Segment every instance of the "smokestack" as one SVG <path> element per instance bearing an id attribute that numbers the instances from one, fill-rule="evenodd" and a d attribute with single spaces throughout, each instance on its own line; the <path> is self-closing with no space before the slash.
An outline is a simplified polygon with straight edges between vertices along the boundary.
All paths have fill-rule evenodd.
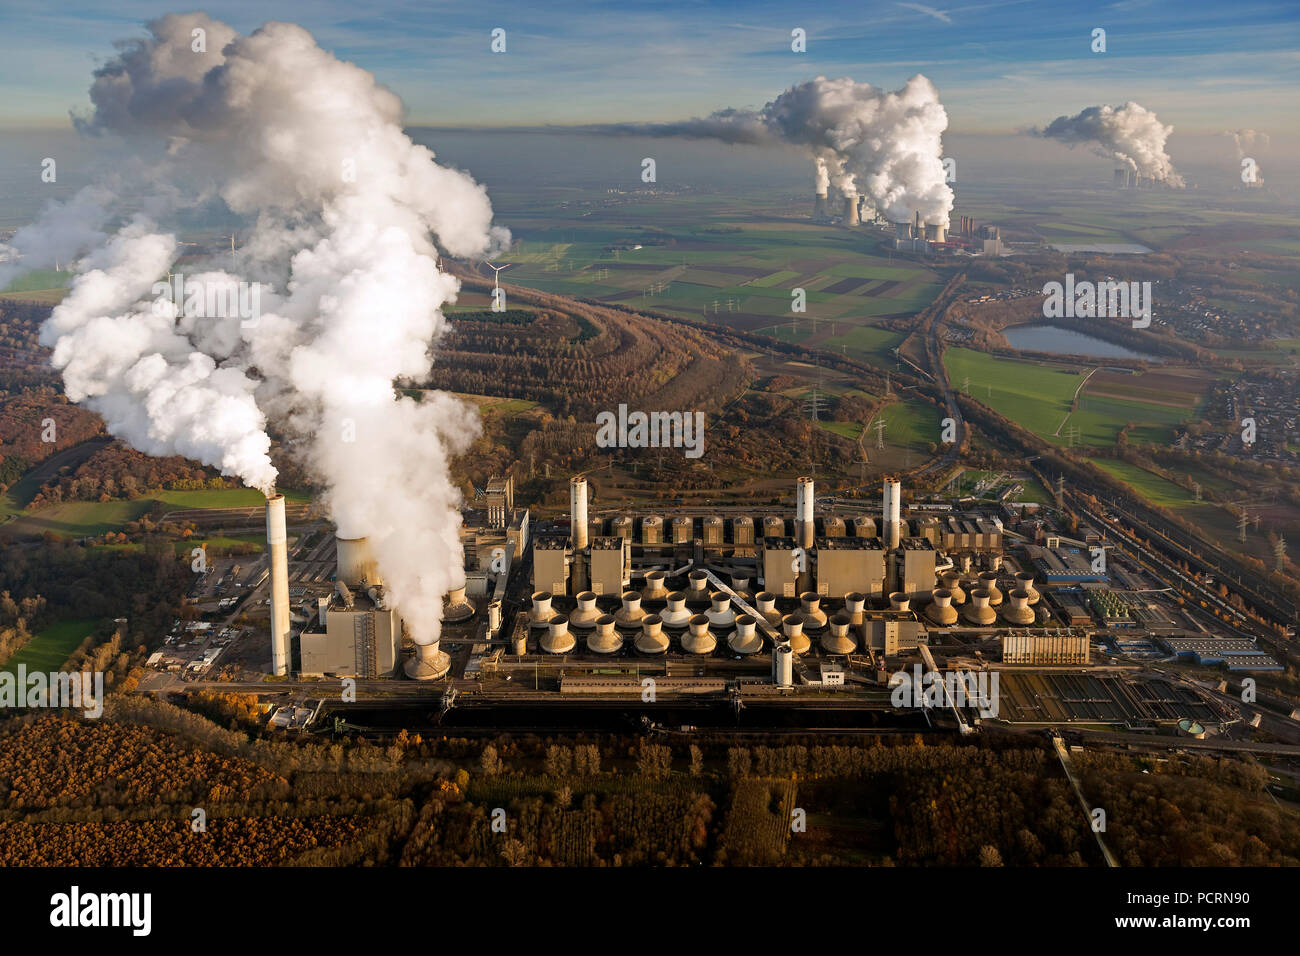
<path id="1" fill-rule="evenodd" d="M 571 526 L 571 536 L 575 550 L 581 550 L 588 546 L 587 482 L 585 477 L 577 476 L 570 479 Z"/>
<path id="2" fill-rule="evenodd" d="M 858 206 L 858 202 L 857 197 L 849 197 L 844 200 L 844 209 L 843 222 L 846 227 L 855 227 L 859 225 Z"/>
<path id="3" fill-rule="evenodd" d="M 814 478 L 806 476 L 798 478 L 797 485 L 795 530 L 799 540 L 799 547 L 806 549 L 813 547 L 815 530 L 814 517 L 815 489 Z"/>
<path id="4" fill-rule="evenodd" d="M 266 514 L 270 591 L 270 630 L 272 657 L 272 671 L 277 676 L 287 675 L 290 661 L 290 609 L 285 502 L 283 495 L 279 493 L 266 497 Z"/>
<path id="5" fill-rule="evenodd" d="M 887 549 L 895 549 L 899 547 L 901 532 L 901 487 L 900 482 L 896 477 L 888 476 L 884 479 L 882 505 L 882 513 L 883 535 Z"/>

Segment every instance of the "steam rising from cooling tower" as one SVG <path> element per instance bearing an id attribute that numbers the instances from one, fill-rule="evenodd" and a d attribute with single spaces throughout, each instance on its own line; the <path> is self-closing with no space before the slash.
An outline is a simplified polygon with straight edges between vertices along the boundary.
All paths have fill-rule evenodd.
<path id="1" fill-rule="evenodd" d="M 122 136 L 136 158 L 116 172 L 112 190 L 91 186 L 16 235 L 9 251 L 25 270 L 83 256 L 68 295 L 41 330 L 71 399 L 101 413 L 113 434 L 150 455 L 184 454 L 269 493 L 276 478 L 266 426 L 273 421 L 326 490 L 326 502 L 343 538 L 367 538 L 392 598 L 417 643 L 431 646 L 439 637 L 443 594 L 464 583 L 457 490 L 448 473 L 448 459 L 466 449 L 480 428 L 472 410 L 448 394 L 430 394 L 420 403 L 395 391 L 394 381 L 419 381 L 430 373 L 433 346 L 447 326 L 440 308 L 455 297 L 459 283 L 436 267 L 437 246 L 460 256 L 487 254 L 509 236 L 494 227 L 487 192 L 465 174 L 436 164 L 432 153 L 403 134 L 401 101 L 365 71 L 320 49 L 307 30 L 273 21 L 245 37 L 201 13 L 166 16 L 149 24 L 149 38 L 123 43 L 118 56 L 96 71 L 90 94 L 95 110 L 76 124 L 85 134 Z M 252 285 L 260 294 L 260 316 L 194 317 L 152 287 L 174 267 L 179 242 L 167 223 L 212 210 L 239 218 L 240 250 L 188 271 L 199 282 Z M 193 52 L 194 30 L 206 31 L 206 52 Z M 109 238 L 103 224 L 123 222 Z"/>
<path id="2" fill-rule="evenodd" d="M 1116 160 L 1143 177 L 1178 187 L 1186 185 L 1174 168 L 1164 144 L 1174 128 L 1160 123 L 1155 113 L 1131 101 L 1120 107 L 1104 105 L 1086 108 L 1073 117 L 1059 116 L 1046 127 L 1030 129 L 1033 135 L 1057 140 L 1069 146 L 1088 145 L 1098 155 Z"/>
<path id="3" fill-rule="evenodd" d="M 680 123 L 636 124 L 596 127 L 596 131 L 718 139 L 730 143 L 787 143 L 806 149 L 813 157 L 815 195 L 829 182 L 845 199 L 865 195 L 873 210 L 895 221 L 909 220 L 919 211 L 923 222 L 947 225 L 954 195 L 947 183 L 942 161 L 942 136 L 949 120 L 931 81 L 918 73 L 896 92 L 887 92 L 849 78 L 827 79 L 824 75 L 790 88 L 758 111 L 728 109 Z"/>
<path id="4" fill-rule="evenodd" d="M 1261 178 L 1261 172 L 1258 166 L 1258 151 L 1268 148 L 1271 139 L 1266 133 L 1258 132 L 1252 129 L 1237 129 L 1235 130 L 1225 130 L 1223 135 L 1232 139 L 1235 148 L 1236 158 L 1239 163 L 1249 155 L 1256 160 L 1256 175 Z"/>

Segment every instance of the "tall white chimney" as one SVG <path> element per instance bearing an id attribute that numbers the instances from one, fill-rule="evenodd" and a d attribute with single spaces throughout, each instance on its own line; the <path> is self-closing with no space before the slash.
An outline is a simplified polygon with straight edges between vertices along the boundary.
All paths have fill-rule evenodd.
<path id="1" fill-rule="evenodd" d="M 270 629 L 273 673 L 278 676 L 287 675 L 290 663 L 290 613 L 289 580 L 287 562 L 287 533 L 284 495 L 275 494 L 267 498 L 266 513 L 270 592 Z"/>
<path id="2" fill-rule="evenodd" d="M 797 478 L 796 517 L 795 525 L 800 547 L 806 549 L 813 547 L 815 528 L 814 519 L 815 487 L 814 478 L 807 476 Z"/>
<path id="3" fill-rule="evenodd" d="M 571 527 L 571 537 L 575 550 L 581 550 L 588 546 L 587 482 L 585 477 L 577 476 L 570 479 Z"/>
<path id="4" fill-rule="evenodd" d="M 901 532 L 901 485 L 899 480 L 891 476 L 887 476 L 884 480 L 882 506 L 883 535 L 885 546 L 890 549 L 895 549 L 899 547 Z"/>

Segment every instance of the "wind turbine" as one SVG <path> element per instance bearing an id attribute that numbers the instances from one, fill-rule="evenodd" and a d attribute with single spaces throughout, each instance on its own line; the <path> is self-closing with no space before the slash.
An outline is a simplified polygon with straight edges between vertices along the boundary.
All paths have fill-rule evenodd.
<path id="1" fill-rule="evenodd" d="M 499 289 L 499 272 L 509 268 L 512 264 L 507 264 L 500 267 L 496 267 L 491 263 L 487 261 L 487 265 L 494 270 L 494 292 Z"/>

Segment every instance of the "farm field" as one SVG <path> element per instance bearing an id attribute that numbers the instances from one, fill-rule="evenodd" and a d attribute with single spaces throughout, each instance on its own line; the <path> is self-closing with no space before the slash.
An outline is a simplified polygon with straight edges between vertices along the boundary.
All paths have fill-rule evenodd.
<path id="1" fill-rule="evenodd" d="M 1092 459 L 1093 464 L 1122 481 L 1144 498 L 1153 504 L 1163 507 L 1177 509 L 1198 506 L 1193 493 L 1159 476 L 1137 466 L 1124 461 L 1107 459 Z"/>
<path id="2" fill-rule="evenodd" d="M 97 622 L 93 619 L 63 621 L 52 625 L 35 635 L 29 643 L 14 654 L 2 669 L 14 673 L 20 664 L 25 665 L 28 671 L 50 672 L 60 669 L 71 654 L 91 632 Z"/>

